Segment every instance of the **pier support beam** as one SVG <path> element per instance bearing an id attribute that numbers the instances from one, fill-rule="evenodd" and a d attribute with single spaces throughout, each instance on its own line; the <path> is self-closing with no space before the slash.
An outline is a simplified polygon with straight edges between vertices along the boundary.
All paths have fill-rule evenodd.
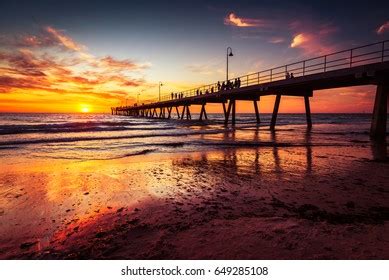
<path id="1" fill-rule="evenodd" d="M 373 112 L 373 116 L 371 125 L 370 136 L 373 138 L 385 138 L 386 136 L 387 111 L 389 99 L 388 100 L 389 88 L 389 84 L 379 84 L 377 87 Z"/>
<path id="2" fill-rule="evenodd" d="M 171 117 L 171 115 L 172 107 L 169 107 L 167 108 L 168 112 L 168 117 L 166 118 L 170 119 Z"/>
<path id="3" fill-rule="evenodd" d="M 178 106 L 174 107 L 176 108 L 176 112 L 177 114 L 179 120 L 180 118 L 180 114 L 178 108 Z"/>
<path id="4" fill-rule="evenodd" d="M 223 101 L 222 105 L 225 118 L 227 118 L 227 112 L 226 107 L 224 102 Z"/>
<path id="5" fill-rule="evenodd" d="M 229 120 L 229 116 L 231 113 L 231 120 L 233 125 L 235 125 L 236 117 L 235 119 L 236 107 L 236 103 L 235 99 L 231 99 L 228 104 L 228 108 L 226 113 L 225 114 L 225 125 L 227 125 Z"/>
<path id="6" fill-rule="evenodd" d="M 310 103 L 309 96 L 304 96 L 305 106 L 306 114 L 307 126 L 308 130 L 311 130 L 312 126 L 311 114 L 310 107 Z"/>
<path id="7" fill-rule="evenodd" d="M 187 119 L 187 120 L 191 119 L 191 115 L 189 107 L 189 105 L 185 106 L 187 107 L 186 112 L 187 117 L 186 115 Z"/>
<path id="8" fill-rule="evenodd" d="M 181 114 L 181 119 L 183 119 L 185 114 L 186 109 L 186 105 L 184 105 L 183 108 L 183 110 Z"/>
<path id="9" fill-rule="evenodd" d="M 270 127 L 271 130 L 274 130 L 275 128 L 277 118 L 279 107 L 280 102 L 281 98 L 281 94 L 277 94 L 276 97 L 273 112 Z"/>
<path id="10" fill-rule="evenodd" d="M 164 109 L 160 108 L 159 118 L 162 118 L 163 114 L 163 110 Z"/>
<path id="11" fill-rule="evenodd" d="M 200 112 L 200 116 L 199 120 L 202 120 L 203 119 L 203 115 L 206 120 L 209 118 L 207 118 L 207 114 L 205 109 L 205 105 L 207 104 L 202 104 L 201 110 Z"/>
<path id="12" fill-rule="evenodd" d="M 259 112 L 258 105 L 256 100 L 253 100 L 253 101 L 255 112 L 257 124 L 260 124 L 260 117 Z"/>
<path id="13" fill-rule="evenodd" d="M 235 125 L 235 121 L 236 121 L 235 117 L 236 109 L 236 101 L 234 100 L 232 100 L 232 124 Z"/>

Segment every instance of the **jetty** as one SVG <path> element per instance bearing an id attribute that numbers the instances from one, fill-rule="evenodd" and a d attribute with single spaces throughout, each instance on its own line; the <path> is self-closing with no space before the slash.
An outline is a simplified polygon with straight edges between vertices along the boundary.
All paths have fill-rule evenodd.
<path id="1" fill-rule="evenodd" d="M 307 126 L 310 130 L 312 126 L 310 99 L 317 90 L 366 85 L 377 85 L 370 132 L 371 136 L 377 138 L 386 136 L 386 130 L 389 84 L 389 40 L 386 40 L 324 55 L 246 75 L 234 78 L 223 83 L 233 85 L 226 87 L 221 87 L 220 83 L 215 83 L 163 96 L 158 100 L 145 104 L 136 104 L 129 106 L 111 107 L 111 114 L 147 118 L 169 119 L 174 117 L 181 120 L 186 119 L 192 119 L 191 106 L 201 106 L 199 120 L 208 120 L 206 105 L 212 103 L 222 104 L 226 126 L 230 123 L 235 124 L 236 120 L 236 101 L 248 101 L 253 103 L 253 109 L 258 125 L 261 121 L 260 114 L 260 100 L 262 96 L 275 95 L 275 102 L 271 121 L 269 129 L 275 130 L 278 112 L 282 96 L 295 96 L 304 98 Z M 233 81 L 239 81 L 238 85 Z"/>

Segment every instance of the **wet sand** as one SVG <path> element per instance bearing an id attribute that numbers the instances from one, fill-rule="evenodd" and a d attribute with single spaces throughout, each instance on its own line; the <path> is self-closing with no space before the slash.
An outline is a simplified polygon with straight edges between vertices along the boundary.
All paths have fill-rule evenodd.
<path id="1" fill-rule="evenodd" d="M 87 161 L 41 160 L 16 160 L 1 163 L 0 186 L 0 258 L 5 259 L 389 259 L 389 164 L 387 159 L 374 160 L 375 147 L 365 143 L 355 143 L 343 146 L 252 147 L 223 149 L 181 154 L 174 153 L 142 155 L 123 159 Z"/>

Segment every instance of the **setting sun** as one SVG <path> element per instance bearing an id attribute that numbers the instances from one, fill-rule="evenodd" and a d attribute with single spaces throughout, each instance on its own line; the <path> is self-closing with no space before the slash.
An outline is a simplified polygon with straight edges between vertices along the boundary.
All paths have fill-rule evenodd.
<path id="1" fill-rule="evenodd" d="M 89 113 L 91 110 L 89 106 L 87 105 L 81 105 L 80 107 L 80 111 L 83 113 Z"/>

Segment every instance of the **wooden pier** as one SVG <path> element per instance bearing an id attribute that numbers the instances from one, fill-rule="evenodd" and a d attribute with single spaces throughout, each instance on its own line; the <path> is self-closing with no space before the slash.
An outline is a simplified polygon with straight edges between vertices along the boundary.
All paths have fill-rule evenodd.
<path id="1" fill-rule="evenodd" d="M 180 119 L 193 119 L 190 110 L 191 106 L 201 106 L 199 120 L 207 120 L 206 105 L 210 103 L 217 103 L 222 105 L 226 126 L 230 120 L 233 125 L 236 121 L 236 101 L 252 101 L 257 123 L 261 122 L 260 118 L 259 101 L 262 96 L 275 95 L 275 102 L 270 125 L 270 129 L 275 129 L 279 106 L 283 96 L 296 96 L 304 98 L 307 123 L 308 128 L 312 127 L 310 100 L 313 96 L 314 91 L 319 90 L 362 85 L 376 85 L 377 87 L 371 126 L 371 136 L 377 138 L 386 136 L 386 129 L 389 86 L 389 40 L 384 41 L 338 52 L 290 64 L 243 76 L 238 77 L 240 86 L 234 86 L 227 89 L 221 89 L 216 83 L 203 86 L 189 90 L 163 96 L 160 100 L 146 104 L 138 104 L 133 106 L 111 107 L 111 113 L 117 115 L 169 119 L 173 117 Z"/>

